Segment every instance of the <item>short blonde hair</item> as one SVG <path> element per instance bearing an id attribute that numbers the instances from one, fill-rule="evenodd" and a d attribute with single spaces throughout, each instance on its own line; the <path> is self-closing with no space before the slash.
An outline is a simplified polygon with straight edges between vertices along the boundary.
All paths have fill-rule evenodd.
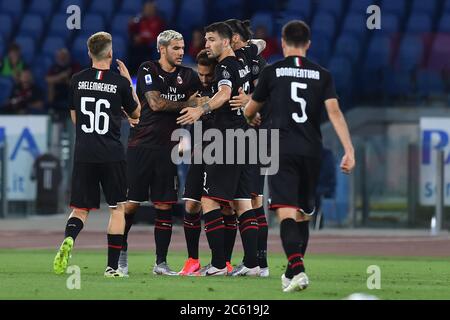
<path id="1" fill-rule="evenodd" d="M 157 51 L 160 52 L 160 47 L 163 46 L 167 47 L 173 39 L 174 40 L 183 40 L 183 38 L 182 34 L 176 31 L 172 30 L 165 30 L 158 35 L 157 40 Z"/>
<path id="2" fill-rule="evenodd" d="M 102 60 L 107 57 L 107 53 L 111 50 L 112 46 L 112 37 L 110 33 L 104 32 L 97 32 L 89 37 L 87 41 L 87 46 L 90 53 L 92 57 L 98 60 Z"/>

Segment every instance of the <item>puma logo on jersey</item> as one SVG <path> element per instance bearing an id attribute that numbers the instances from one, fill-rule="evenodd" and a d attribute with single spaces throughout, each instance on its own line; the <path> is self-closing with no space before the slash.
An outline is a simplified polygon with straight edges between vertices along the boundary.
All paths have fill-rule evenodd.
<path id="1" fill-rule="evenodd" d="M 147 68 L 145 67 L 143 67 L 143 68 L 144 70 L 148 72 L 149 70 L 148 66 Z"/>
<path id="2" fill-rule="evenodd" d="M 206 193 L 209 194 L 209 188 L 204 188 L 206 187 L 203 188 Z"/>

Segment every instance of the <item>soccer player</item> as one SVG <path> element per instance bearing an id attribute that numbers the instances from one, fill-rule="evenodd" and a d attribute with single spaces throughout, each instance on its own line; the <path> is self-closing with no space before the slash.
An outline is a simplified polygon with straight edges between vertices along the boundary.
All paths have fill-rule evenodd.
<path id="1" fill-rule="evenodd" d="M 284 293 L 305 289 L 309 283 L 303 261 L 309 236 L 308 223 L 314 213 L 315 193 L 319 175 L 322 144 L 320 128 L 320 115 L 324 104 L 329 117 L 343 146 L 345 153 L 342 159 L 341 168 L 344 173 L 350 173 L 355 164 L 354 151 L 346 122 L 340 110 L 333 80 L 330 72 L 306 58 L 306 53 L 310 45 L 310 29 L 303 21 L 291 21 L 284 26 L 282 32 L 282 46 L 285 59 L 266 67 L 260 75 L 258 84 L 249 103 L 245 107 L 244 113 L 248 121 L 252 124 L 259 116 L 258 112 L 265 101 L 271 100 L 273 127 L 280 130 L 279 151 L 279 172 L 269 178 L 272 201 L 271 208 L 275 209 L 280 220 L 280 233 L 283 247 L 288 260 L 287 270 L 282 276 L 282 286 Z"/>
<path id="2" fill-rule="evenodd" d="M 128 274 L 128 261 L 127 254 L 128 244 L 127 237 L 133 222 L 134 216 L 141 203 L 151 200 L 156 210 L 156 214 L 154 234 L 156 247 L 156 262 L 153 269 L 153 274 L 164 275 L 178 275 L 167 265 L 167 255 L 172 233 L 172 206 L 177 202 L 178 192 L 178 185 L 177 168 L 171 158 L 171 150 L 178 143 L 171 140 L 172 132 L 179 127 L 176 120 L 179 111 L 184 107 L 200 105 L 206 101 L 207 97 L 197 98 L 196 93 L 201 86 L 198 76 L 193 69 L 181 65 L 184 53 L 184 40 L 181 34 L 173 30 L 167 30 L 159 34 L 157 40 L 157 47 L 160 54 L 160 60 L 144 62 L 139 68 L 137 78 L 137 94 L 142 104 L 142 112 L 138 124 L 131 128 L 128 144 L 127 160 L 128 170 L 128 201 L 126 205 L 125 214 L 126 223 L 123 249 L 120 256 L 119 265 L 124 274 Z"/>
<path id="3" fill-rule="evenodd" d="M 206 164 L 201 204 L 205 220 L 205 229 L 209 245 L 212 252 L 212 258 L 211 263 L 200 270 L 198 275 L 209 276 L 227 275 L 227 270 L 224 249 L 224 221 L 221 209 L 221 204 L 232 204 L 239 218 L 240 230 L 244 248 L 245 258 L 244 263 L 234 275 L 259 275 L 259 268 L 257 258 L 257 226 L 255 214 L 251 206 L 251 199 L 249 187 L 249 175 L 245 165 L 235 164 L 215 164 Z M 217 59 L 218 63 L 215 72 L 215 79 L 218 89 L 216 94 L 200 108 L 187 108 L 181 111 L 182 115 L 178 119 L 179 124 L 191 124 L 198 120 L 203 114 L 216 110 L 214 125 L 216 129 L 220 130 L 224 137 L 227 129 L 233 130 L 247 128 L 241 110 L 235 111 L 231 110 L 229 103 L 231 97 L 238 94 L 239 88 L 249 86 L 249 71 L 236 57 L 231 47 L 232 30 L 227 24 L 220 22 L 209 25 L 205 29 L 206 47 L 209 57 Z M 224 154 L 231 150 L 225 150 Z"/>
<path id="4" fill-rule="evenodd" d="M 251 39 L 252 33 L 250 26 L 250 20 L 242 21 L 235 19 L 230 19 L 225 22 L 233 29 L 232 47 L 236 54 L 244 63 L 248 65 L 251 72 L 251 76 L 249 96 L 241 89 L 238 96 L 234 96 L 230 101 L 230 105 L 236 110 L 244 107 L 249 100 L 255 88 L 260 72 L 267 63 L 259 54 L 265 49 L 265 41 L 258 39 Z M 258 224 L 258 263 L 260 267 L 260 276 L 265 277 L 269 277 L 269 270 L 267 260 L 267 249 L 268 227 L 266 216 L 263 206 L 264 175 L 261 174 L 261 165 L 257 164 L 255 165 L 250 165 L 251 175 L 251 186 L 252 206 L 255 211 Z M 234 242 L 232 230 L 226 229 L 226 235 L 230 235 L 225 239 L 226 255 L 231 258 Z M 267 113 L 261 118 L 261 124 L 254 129 L 264 128 L 269 130 Z M 226 215 L 224 218 L 226 223 L 234 216 Z"/>
<path id="5" fill-rule="evenodd" d="M 72 78 L 69 99 L 72 120 L 76 127 L 76 139 L 72 180 L 72 191 L 70 205 L 73 210 L 67 222 L 65 232 L 65 238 L 54 260 L 54 270 L 58 275 L 65 272 L 74 242 L 86 222 L 90 210 L 98 209 L 100 204 L 100 183 L 110 210 L 110 218 L 107 237 L 108 243 L 108 259 L 107 266 L 104 276 L 109 277 L 121 277 L 125 275 L 118 270 L 118 261 L 123 240 L 125 222 L 124 215 L 124 208 L 126 201 L 126 168 L 124 148 L 120 141 L 120 133 L 121 121 L 123 110 L 130 118 L 138 118 L 140 114 L 140 104 L 133 90 L 129 73 L 122 61 L 117 60 L 120 75 L 110 70 L 113 55 L 111 35 L 105 32 L 100 32 L 91 36 L 87 41 L 88 53 L 92 60 L 92 67 L 75 74 Z"/>
<path id="6" fill-rule="evenodd" d="M 191 133 L 191 141 L 192 159 L 187 176 L 183 199 L 185 202 L 184 232 L 188 251 L 188 258 L 179 274 L 182 275 L 191 275 L 198 271 L 201 267 L 199 259 L 199 241 L 201 230 L 201 199 L 203 190 L 204 170 L 204 163 L 198 164 L 194 162 L 194 153 L 203 153 L 203 142 L 199 145 L 194 144 L 195 137 Z M 208 57 L 206 49 L 202 49 L 196 57 L 198 75 L 202 84 L 202 87 L 199 93 L 201 96 L 210 97 L 214 96 L 214 73 L 217 63 L 216 59 Z M 202 128 L 203 132 L 214 127 L 214 116 L 212 112 L 201 116 Z"/>

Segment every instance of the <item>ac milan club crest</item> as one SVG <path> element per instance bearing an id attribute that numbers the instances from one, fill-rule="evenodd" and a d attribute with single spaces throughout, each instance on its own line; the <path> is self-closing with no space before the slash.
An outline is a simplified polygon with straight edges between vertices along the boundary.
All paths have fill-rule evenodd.
<path id="1" fill-rule="evenodd" d="M 183 80 L 179 74 L 177 77 L 177 82 L 180 86 L 181 85 L 183 84 Z"/>

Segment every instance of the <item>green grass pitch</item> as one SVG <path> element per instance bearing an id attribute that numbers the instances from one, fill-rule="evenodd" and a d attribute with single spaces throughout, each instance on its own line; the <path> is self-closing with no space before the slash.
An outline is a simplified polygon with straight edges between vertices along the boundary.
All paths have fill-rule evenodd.
<path id="1" fill-rule="evenodd" d="M 271 271 L 271 278 L 240 278 L 218 277 L 203 278 L 193 277 L 158 277 L 151 274 L 150 269 L 154 259 L 154 254 L 149 252 L 130 252 L 130 278 L 120 279 L 107 279 L 103 277 L 107 252 L 98 250 L 75 250 L 69 265 L 79 265 L 81 272 L 81 289 L 68 290 L 66 284 L 69 274 L 59 276 L 52 274 L 52 263 L 55 252 L 48 250 L 0 250 L 0 299 L 192 299 L 196 300 L 213 299 L 250 299 L 255 300 L 298 299 L 341 299 L 352 293 L 359 292 L 374 295 L 381 299 L 450 299 L 450 258 L 357 257 L 324 255 L 309 255 L 305 261 L 310 281 L 310 286 L 306 291 L 287 294 L 280 291 L 280 278 L 285 266 L 285 257 L 280 254 L 271 254 L 269 260 Z M 368 276 L 367 267 L 371 265 L 378 265 L 381 270 L 381 289 L 369 290 L 366 285 Z M 172 252 L 167 260 L 173 268 L 179 271 L 185 258 L 185 253 Z M 201 257 L 203 263 L 208 260 L 205 252 Z M 238 253 L 234 258 L 235 263 L 242 258 Z"/>

